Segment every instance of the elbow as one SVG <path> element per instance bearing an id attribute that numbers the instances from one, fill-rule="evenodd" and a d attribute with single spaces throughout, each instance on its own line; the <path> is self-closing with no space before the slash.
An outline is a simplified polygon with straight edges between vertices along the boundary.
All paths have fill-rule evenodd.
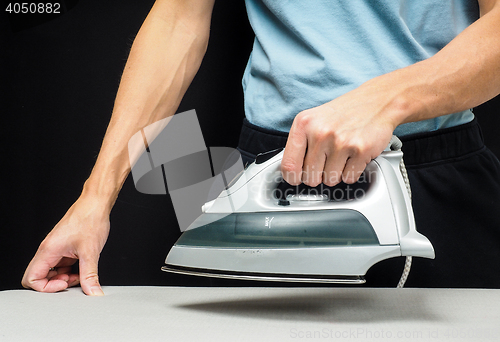
<path id="1" fill-rule="evenodd" d="M 500 4 L 500 0 L 480 0 L 478 1 L 479 5 L 480 17 L 482 17 L 494 10 L 498 12 L 499 10 Z"/>

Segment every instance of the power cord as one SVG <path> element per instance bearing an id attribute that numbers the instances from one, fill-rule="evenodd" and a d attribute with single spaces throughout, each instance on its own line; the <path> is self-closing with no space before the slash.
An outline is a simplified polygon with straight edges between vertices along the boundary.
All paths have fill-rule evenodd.
<path id="1" fill-rule="evenodd" d="M 400 279 L 397 285 L 397 288 L 403 288 L 406 281 L 410 272 L 412 261 L 412 256 L 407 256 L 406 259 L 404 268 Z M 405 185 L 409 195 L 410 200 L 411 202 L 412 194 L 410 184 L 406 168 L 402 157 L 399 166 Z M 390 149 L 396 151 L 401 151 L 402 143 L 397 136 L 393 135 L 390 142 Z"/>

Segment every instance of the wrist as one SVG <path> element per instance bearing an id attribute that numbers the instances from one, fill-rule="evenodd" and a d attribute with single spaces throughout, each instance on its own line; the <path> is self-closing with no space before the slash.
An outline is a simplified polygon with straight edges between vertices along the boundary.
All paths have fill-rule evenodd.
<path id="1" fill-rule="evenodd" d="M 418 110 L 415 103 L 408 98 L 404 93 L 394 95 L 386 106 L 385 111 L 394 129 L 398 126 L 405 123 L 416 121 L 418 121 L 414 119 Z"/>
<path id="2" fill-rule="evenodd" d="M 110 182 L 102 182 L 96 181 L 91 175 L 84 184 L 82 192 L 80 197 L 83 199 L 92 199 L 90 200 L 104 209 L 109 213 L 111 210 L 118 196 L 121 186 L 114 185 Z"/>
<path id="3" fill-rule="evenodd" d="M 367 82 L 377 92 L 378 96 L 383 102 L 381 112 L 390 123 L 394 129 L 398 126 L 405 123 L 422 120 L 426 118 L 424 113 L 426 112 L 426 101 L 423 101 L 423 97 L 419 96 L 420 87 L 414 83 L 408 81 L 407 76 L 401 69 L 397 71 L 377 77 Z"/>
<path id="4" fill-rule="evenodd" d="M 82 192 L 82 196 L 87 197 L 91 197 L 105 206 L 111 209 L 130 171 L 128 160 L 128 156 L 124 157 L 115 157 L 107 155 L 101 151 L 97 161 L 89 177 L 84 184 Z M 109 161 L 110 159 L 114 163 L 105 163 L 102 161 Z"/>

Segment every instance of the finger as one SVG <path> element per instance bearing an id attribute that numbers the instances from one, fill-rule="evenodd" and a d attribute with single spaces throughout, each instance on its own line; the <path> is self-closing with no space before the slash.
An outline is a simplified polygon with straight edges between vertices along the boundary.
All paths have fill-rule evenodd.
<path id="1" fill-rule="evenodd" d="M 62 274 L 58 274 L 53 277 L 49 279 L 49 282 L 53 281 L 57 281 L 61 280 L 66 282 L 67 283 L 68 283 L 70 276 L 68 274 L 64 273 Z"/>
<path id="2" fill-rule="evenodd" d="M 44 292 L 54 292 L 61 291 L 67 288 L 68 284 L 64 281 L 59 280 L 49 281 L 49 272 L 51 276 L 56 274 L 56 271 L 51 271 L 51 268 L 58 263 L 60 258 L 51 256 L 44 253 L 35 256 L 28 266 L 22 280 L 23 287 L 27 288 L 31 288 L 37 291 Z"/>
<path id="3" fill-rule="evenodd" d="M 309 186 L 314 187 L 322 183 L 324 169 L 326 158 L 325 153 L 317 152 L 313 152 L 308 150 L 304 159 L 304 163 L 302 175 L 302 182 Z"/>
<path id="4" fill-rule="evenodd" d="M 298 114 L 291 128 L 287 141 L 281 164 L 281 171 L 285 181 L 292 185 L 299 185 L 302 181 L 302 172 L 304 160 L 307 148 L 307 137 L 303 128 L 302 128 L 304 124 L 301 124 L 301 120 Z"/>
<path id="5" fill-rule="evenodd" d="M 79 280 L 79 275 L 77 274 L 70 274 L 69 276 L 68 283 L 68 287 L 72 287 L 77 285 L 81 282 Z"/>
<path id="6" fill-rule="evenodd" d="M 342 179 L 345 183 L 350 184 L 356 183 L 368 164 L 362 159 L 358 157 L 350 157 L 347 161 L 344 169 L 342 173 Z"/>
<path id="7" fill-rule="evenodd" d="M 68 287 L 68 283 L 62 275 L 56 275 L 49 280 L 47 277 L 39 279 L 30 279 L 27 286 L 24 282 L 23 285 L 26 288 L 31 288 L 37 291 L 42 292 L 51 292 L 49 293 L 58 292 L 64 290 Z"/>
<path id="8" fill-rule="evenodd" d="M 47 282 L 44 287 L 44 292 L 57 292 L 65 289 L 70 286 L 68 284 L 70 277 L 69 272 L 72 270 L 69 266 L 64 268 L 59 268 L 49 271 L 47 278 Z"/>
<path id="9" fill-rule="evenodd" d="M 85 294 L 92 296 L 100 296 L 104 295 L 98 280 L 98 253 L 89 252 L 80 256 L 80 278 L 79 276 L 81 287 Z"/>
<path id="10" fill-rule="evenodd" d="M 338 152 L 335 152 L 328 155 L 325 163 L 323 177 L 323 183 L 328 186 L 334 186 L 342 181 L 342 172 L 345 167 L 347 158 L 348 158 L 346 154 Z"/>
<path id="11" fill-rule="evenodd" d="M 49 272 L 47 277 L 49 281 L 49 282 L 53 280 L 63 280 L 67 282 L 68 283 L 68 287 L 71 287 L 79 284 L 79 275 L 77 274 L 72 274 L 71 271 L 71 267 L 59 267 Z"/>

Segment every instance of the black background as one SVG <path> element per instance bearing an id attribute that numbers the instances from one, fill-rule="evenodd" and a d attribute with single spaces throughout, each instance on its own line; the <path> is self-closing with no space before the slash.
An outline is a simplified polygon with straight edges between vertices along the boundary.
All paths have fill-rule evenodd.
<path id="1" fill-rule="evenodd" d="M 23 272 L 44 237 L 77 198 L 97 156 L 111 113 L 122 70 L 135 35 L 154 1 L 150 0 L 73 0 L 63 2 L 63 14 L 58 16 L 22 17 L 18 15 L 7 15 L 4 4 L 0 17 L 0 101 L 2 148 L 2 215 L 0 235 L 0 290 L 19 288 Z M 129 176 L 111 214 L 111 234 L 101 255 L 99 272 L 102 285 L 255 285 L 247 282 L 227 282 L 169 274 L 159 271 L 167 252 L 180 234 L 169 196 L 142 195 L 136 191 Z M 253 33 L 246 17 L 244 5 L 242 1 L 217 1 L 214 10 L 209 48 L 200 70 L 188 91 L 178 111 L 196 109 L 207 146 L 236 146 L 243 113 L 241 78 L 253 40 Z M 500 138 L 497 133 L 500 121 L 498 114 L 499 101 L 498 97 L 475 110 L 483 129 L 487 145 L 500 156 Z"/>

